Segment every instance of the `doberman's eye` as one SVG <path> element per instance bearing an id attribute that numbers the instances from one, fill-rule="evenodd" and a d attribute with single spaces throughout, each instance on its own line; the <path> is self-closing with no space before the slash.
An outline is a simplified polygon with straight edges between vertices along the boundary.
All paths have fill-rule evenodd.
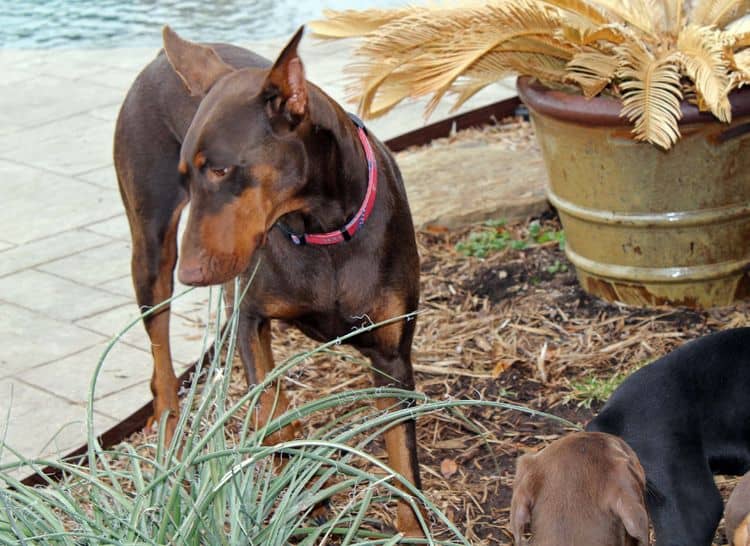
<path id="1" fill-rule="evenodd" d="M 216 182 L 220 181 L 226 177 L 230 173 L 232 169 L 231 167 L 210 167 L 207 171 L 208 177 L 212 182 Z"/>

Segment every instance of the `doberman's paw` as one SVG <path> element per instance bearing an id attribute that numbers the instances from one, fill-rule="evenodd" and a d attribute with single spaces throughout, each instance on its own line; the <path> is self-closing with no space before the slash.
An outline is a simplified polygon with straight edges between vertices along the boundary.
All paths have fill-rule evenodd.
<path id="1" fill-rule="evenodd" d="M 397 509 L 396 527 L 405 537 L 416 538 L 425 538 L 425 534 L 415 514 L 409 506 L 403 502 L 399 502 Z M 425 515 L 423 508 L 420 511 L 426 523 L 430 520 Z"/>
<path id="2" fill-rule="evenodd" d="M 296 420 L 285 427 L 264 437 L 263 444 L 269 446 L 276 445 L 283 442 L 287 442 L 296 439 L 300 435 L 302 428 L 300 421 Z"/>
<path id="3" fill-rule="evenodd" d="M 165 423 L 164 440 L 166 446 L 170 444 L 175 433 L 177 422 L 177 416 L 170 414 L 167 418 Z M 148 418 L 145 428 L 148 431 L 157 431 L 162 419 L 155 414 Z"/>
<path id="4" fill-rule="evenodd" d="M 330 513 L 330 499 L 326 498 L 315 506 L 311 512 L 311 517 L 316 526 L 320 526 L 324 524 L 328 521 Z"/>

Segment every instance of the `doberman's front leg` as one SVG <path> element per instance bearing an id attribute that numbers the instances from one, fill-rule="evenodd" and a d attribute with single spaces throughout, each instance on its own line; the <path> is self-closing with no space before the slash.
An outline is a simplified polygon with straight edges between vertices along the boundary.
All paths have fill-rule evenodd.
<path id="1" fill-rule="evenodd" d="M 363 351 L 372 361 L 374 369 L 374 381 L 377 386 L 414 390 L 414 383 L 411 359 L 411 344 L 416 321 L 412 318 L 383 326 L 374 331 L 375 349 Z M 415 419 L 392 426 L 384 433 L 389 465 L 421 491 L 421 483 L 418 462 Z M 399 501 L 397 509 L 397 528 L 407 536 L 414 537 L 424 537 L 424 532 L 415 513 L 407 503 Z M 381 312 L 374 312 L 371 317 L 376 323 L 403 314 L 404 306 L 385 298 L 386 304 Z M 397 406 L 400 402 L 394 399 L 378 398 L 375 403 L 379 410 L 383 410 Z M 398 310 L 395 314 L 389 311 Z"/>
<path id="2" fill-rule="evenodd" d="M 239 345 L 240 355 L 246 374 L 248 388 L 263 381 L 274 365 L 271 347 L 271 335 L 270 320 L 251 317 L 240 316 L 239 326 Z M 253 421 L 256 431 L 264 427 L 267 423 L 286 412 L 289 406 L 289 402 L 280 383 L 276 381 L 263 392 L 256 407 Z M 264 444 L 271 445 L 294 439 L 300 427 L 299 422 L 295 422 L 275 432 L 264 438 Z"/>

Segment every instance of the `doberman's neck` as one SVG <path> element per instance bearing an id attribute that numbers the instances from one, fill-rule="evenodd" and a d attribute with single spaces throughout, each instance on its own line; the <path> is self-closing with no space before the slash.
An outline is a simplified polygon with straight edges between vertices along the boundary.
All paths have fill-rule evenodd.
<path id="1" fill-rule="evenodd" d="M 366 194 L 368 182 L 367 160 L 354 123 L 345 113 L 333 105 L 327 97 L 322 97 L 315 93 L 311 109 L 314 113 L 305 140 L 305 145 L 309 160 L 308 180 L 304 193 L 308 206 L 307 211 L 292 214 L 285 220 L 294 231 L 310 233 L 326 232 L 340 229 L 350 220 L 361 206 Z"/>

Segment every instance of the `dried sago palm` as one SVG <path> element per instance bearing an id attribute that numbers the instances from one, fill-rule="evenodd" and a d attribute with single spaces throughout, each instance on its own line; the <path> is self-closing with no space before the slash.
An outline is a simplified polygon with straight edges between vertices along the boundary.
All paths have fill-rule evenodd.
<path id="1" fill-rule="evenodd" d="M 535 77 L 544 85 L 558 87 L 566 87 L 560 82 L 564 82 L 567 75 L 566 68 L 566 61 L 561 59 L 551 58 L 547 56 L 531 53 L 519 53 L 508 58 L 508 64 L 515 73 L 528 73 L 533 69 L 536 75 Z"/>
<path id="2" fill-rule="evenodd" d="M 609 16 L 607 22 L 622 22 L 628 24 L 647 36 L 655 36 L 655 31 L 657 14 L 650 10 L 647 4 L 649 0 L 593 0 L 586 3 L 596 6 Z M 559 0 L 548 0 L 548 3 L 560 4 Z"/>
<path id="3" fill-rule="evenodd" d="M 412 79 L 410 74 L 401 66 L 393 64 L 383 64 L 380 73 L 373 74 L 370 65 L 352 65 L 352 73 L 355 79 L 347 88 L 347 95 L 351 98 L 359 101 L 357 110 L 361 113 L 367 112 L 369 117 L 375 117 L 385 114 L 403 100 L 411 95 L 411 87 Z M 358 73 L 367 74 L 367 78 L 356 79 Z M 361 81 L 366 83 L 362 89 Z"/>
<path id="4" fill-rule="evenodd" d="M 458 108 L 475 94 L 482 89 L 498 80 L 498 75 L 514 73 L 512 69 L 507 63 L 507 55 L 502 52 L 491 52 L 478 61 L 455 81 L 453 89 L 457 96 L 454 108 Z"/>
<path id="5" fill-rule="evenodd" d="M 455 81 L 490 53 L 501 51 L 507 54 L 532 53 L 569 60 L 576 50 L 570 45 L 557 39 L 556 34 L 562 23 L 558 10 L 548 6 L 542 6 L 531 0 L 525 0 L 520 2 L 471 8 L 433 11 L 429 13 L 413 13 L 400 20 L 385 24 L 372 38 L 358 50 L 357 57 L 362 59 L 356 71 L 360 80 L 354 84 L 364 117 L 370 117 L 388 111 L 382 107 L 372 111 L 368 106 L 373 104 L 392 105 L 397 96 L 396 89 L 402 92 L 402 98 L 434 94 L 426 109 L 426 115 L 430 114 L 447 92 L 452 91 Z M 399 84 L 391 86 L 388 80 L 394 72 L 393 65 L 403 65 L 406 69 L 408 63 L 408 70 L 399 71 Z M 375 94 L 382 91 L 390 100 L 377 99 Z M 411 84 L 408 92 L 403 86 L 411 73 Z"/>
<path id="6" fill-rule="evenodd" d="M 586 0 L 547 0 L 547 4 L 555 7 L 569 14 L 575 16 L 570 20 L 575 21 L 585 22 L 596 25 L 603 25 L 612 21 L 612 14 L 607 12 L 602 8 Z"/>
<path id="7" fill-rule="evenodd" d="M 689 20 L 690 22 L 700 26 L 714 26 L 718 28 L 723 28 L 736 19 L 750 13 L 750 0 L 700 0 L 691 14 Z"/>
<path id="8" fill-rule="evenodd" d="M 619 66 L 619 61 L 615 56 L 594 50 L 579 52 L 567 65 L 567 80 L 580 86 L 585 96 L 589 98 L 593 97 L 601 93 L 610 83 L 614 77 Z"/>
<path id="9" fill-rule="evenodd" d="M 471 34 L 474 28 L 484 28 L 485 32 L 496 32 L 481 25 L 481 15 L 467 9 L 462 11 L 460 17 L 446 17 L 441 10 L 416 10 L 406 13 L 399 19 L 385 23 L 356 53 L 357 61 L 352 67 L 349 89 L 351 98 L 359 103 L 363 117 L 368 118 L 384 114 L 403 99 L 425 93 L 424 89 L 433 88 L 446 78 L 435 72 L 445 70 L 445 65 L 433 66 L 436 51 L 442 50 L 445 55 L 460 63 L 460 56 L 471 55 L 472 48 L 481 47 L 482 39 L 488 39 L 481 33 L 476 33 L 472 40 L 461 41 L 453 40 L 452 44 L 458 43 L 459 50 L 455 51 L 443 44 L 443 37 Z M 311 25 L 315 31 L 319 27 Z"/>
<path id="10" fill-rule="evenodd" d="M 359 11 L 353 10 L 336 11 L 330 10 L 324 10 L 325 19 L 313 22 L 310 25 L 318 37 L 333 39 L 361 36 L 372 32 L 391 22 L 401 19 L 405 16 L 424 11 L 424 8 L 408 7 L 388 10 L 378 9 L 371 9 Z"/>
<path id="11" fill-rule="evenodd" d="M 405 99 L 432 95 L 425 110 L 428 116 L 448 93 L 457 95 L 454 110 L 488 84 L 511 74 L 535 77 L 547 86 L 583 94 L 589 98 L 603 93 L 626 99 L 623 112 L 636 123 L 636 137 L 669 148 L 679 135 L 677 124 L 681 114 L 673 100 L 689 89 L 691 99 L 703 111 L 711 111 L 720 121 L 731 121 L 730 91 L 750 81 L 745 49 L 750 47 L 750 14 L 750 0 L 491 0 L 482 5 L 435 6 L 394 10 L 367 10 L 359 21 L 355 12 L 329 13 L 329 20 L 310 25 L 318 37 L 362 36 L 366 38 L 356 51 L 357 63 L 353 70 L 352 98 L 358 101 L 364 118 L 383 114 Z"/>
<path id="12" fill-rule="evenodd" d="M 425 110 L 428 116 L 448 92 L 458 94 L 454 110 L 483 87 L 512 72 L 531 74 L 547 84 L 560 87 L 577 81 L 588 97 L 601 88 L 602 79 L 595 76 L 602 68 L 593 65 L 588 73 L 582 66 L 569 77 L 564 65 L 580 53 L 598 50 L 609 53 L 615 45 L 638 38 L 628 25 L 631 18 L 646 28 L 650 26 L 635 7 L 619 1 L 555 0 L 500 0 L 477 7 L 449 8 L 445 7 L 393 10 L 393 17 L 384 16 L 379 9 L 362 12 L 362 21 L 353 21 L 353 12 L 329 13 L 329 21 L 311 23 L 314 34 L 330 37 L 364 35 L 368 38 L 356 51 L 357 62 L 352 68 L 351 98 L 359 103 L 361 115 L 366 118 L 384 114 L 402 99 L 433 94 Z M 611 80 L 611 67 L 605 79 Z M 577 41 L 567 38 L 577 34 Z M 599 58 L 592 53 L 590 59 Z"/>
<path id="13" fill-rule="evenodd" d="M 667 52 L 663 57 L 655 57 L 652 53 L 638 45 L 629 43 L 618 47 L 617 52 L 621 65 L 617 75 L 620 80 L 623 106 L 621 114 L 634 124 L 634 139 L 653 143 L 668 150 L 680 138 L 680 133 L 678 123 L 682 116 L 680 104 L 683 97 L 677 55 L 673 52 Z"/>
<path id="14" fill-rule="evenodd" d="M 663 3 L 663 7 L 665 15 L 665 23 L 662 30 L 666 33 L 677 34 L 684 24 L 686 13 L 684 0 L 665 0 Z"/>
<path id="15" fill-rule="evenodd" d="M 704 110 L 709 109 L 718 119 L 724 122 L 731 122 L 731 105 L 728 98 L 729 84 L 728 70 L 729 64 L 725 58 L 720 32 L 710 27 L 701 27 L 694 25 L 687 25 L 680 34 L 677 41 L 678 57 L 683 68 L 684 73 L 695 85 L 699 109 Z"/>
<path id="16" fill-rule="evenodd" d="M 750 49 L 744 49 L 731 57 L 731 63 L 734 69 L 730 77 L 730 80 L 728 84 L 728 89 L 735 89 L 750 84 Z"/>
<path id="17" fill-rule="evenodd" d="M 566 25 L 558 30 L 557 36 L 560 41 L 581 46 L 595 46 L 599 49 L 606 52 L 611 51 L 614 46 L 628 41 L 637 41 L 638 37 L 630 28 L 620 23 L 615 23 L 603 25 L 577 24 Z"/>

